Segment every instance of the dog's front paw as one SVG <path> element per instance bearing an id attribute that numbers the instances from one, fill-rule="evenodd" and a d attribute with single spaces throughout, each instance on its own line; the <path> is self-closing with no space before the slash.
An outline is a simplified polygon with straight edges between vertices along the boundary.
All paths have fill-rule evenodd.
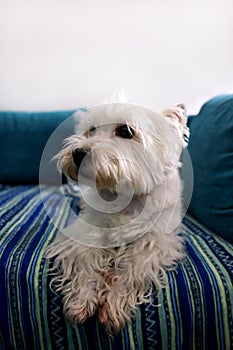
<path id="1" fill-rule="evenodd" d="M 100 323 L 104 325 L 105 329 L 108 334 L 118 334 L 120 330 L 124 327 L 127 322 L 130 322 L 131 318 L 131 315 L 124 309 L 126 308 L 122 308 L 122 305 L 112 305 L 106 299 L 101 301 L 100 300 L 98 307 L 98 316 Z"/>
<path id="2" fill-rule="evenodd" d="M 96 308 L 96 303 L 89 301 L 87 302 L 86 302 L 84 306 L 70 305 L 65 312 L 67 318 L 70 323 L 74 324 L 79 323 L 83 323 L 87 318 L 92 316 L 95 314 Z"/>
<path id="3" fill-rule="evenodd" d="M 98 312 L 98 316 L 100 323 L 104 325 L 106 332 L 110 334 L 114 333 L 117 334 L 122 326 L 115 315 L 113 313 L 111 310 L 109 303 L 106 301 L 102 301 L 99 305 Z"/>
<path id="4" fill-rule="evenodd" d="M 79 323 L 83 323 L 88 317 L 93 315 L 95 313 L 90 313 L 87 307 L 83 307 L 71 309 L 67 312 L 66 311 L 66 316 L 69 322 L 73 324 Z"/>

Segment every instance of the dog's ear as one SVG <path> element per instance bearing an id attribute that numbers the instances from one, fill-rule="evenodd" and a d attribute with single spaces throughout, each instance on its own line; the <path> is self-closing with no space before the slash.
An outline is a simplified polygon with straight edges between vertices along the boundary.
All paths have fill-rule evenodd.
<path id="1" fill-rule="evenodd" d="M 184 104 L 177 104 L 177 105 L 170 107 L 169 107 L 163 111 L 162 112 L 162 113 L 164 116 L 169 118 L 173 121 L 180 124 L 185 127 L 187 122 L 186 109 Z"/>
<path id="2" fill-rule="evenodd" d="M 163 111 L 162 110 L 162 115 L 168 118 L 173 122 L 175 126 L 177 126 L 180 131 L 181 131 L 185 145 L 187 144 L 189 136 L 189 130 L 187 126 L 187 118 L 185 105 L 182 103 L 171 107 L 169 107 Z"/>

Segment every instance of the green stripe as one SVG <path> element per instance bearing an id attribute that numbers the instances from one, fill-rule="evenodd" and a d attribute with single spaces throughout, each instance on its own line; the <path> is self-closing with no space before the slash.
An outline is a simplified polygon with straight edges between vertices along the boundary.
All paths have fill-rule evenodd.
<path id="1" fill-rule="evenodd" d="M 158 308 L 160 324 L 161 333 L 162 343 L 162 349 L 167 350 L 168 348 L 168 334 L 166 312 L 168 311 L 165 309 L 164 296 L 162 290 L 158 295 L 158 301 L 159 305 Z"/>
<path id="2" fill-rule="evenodd" d="M 194 327 L 195 323 L 195 307 L 194 302 L 192 296 L 192 288 L 190 283 L 190 279 L 189 277 L 190 275 L 188 270 L 189 270 L 188 264 L 186 264 L 190 261 L 186 260 L 183 264 L 183 273 L 186 280 L 186 287 L 188 291 L 189 299 L 190 303 L 191 311 L 190 310 L 192 317 L 192 324 Z M 195 328 L 193 327 L 192 343 L 192 348 L 195 349 Z"/>
<path id="3" fill-rule="evenodd" d="M 180 341 L 182 344 L 183 340 L 183 335 L 182 320 L 180 306 L 178 292 L 178 287 L 177 282 L 175 276 L 176 276 L 176 272 L 175 272 L 171 274 L 172 276 L 173 282 L 175 293 L 175 303 L 174 307 L 176 307 L 177 312 L 177 316 L 179 320 L 179 323 L 176 328 L 176 331 L 180 333 Z"/>
<path id="4" fill-rule="evenodd" d="M 74 327 L 75 335 L 76 335 L 76 339 L 75 339 L 78 343 L 78 349 L 83 349 L 82 344 L 81 335 L 80 337 L 80 332 L 77 327 Z M 82 328 L 82 333 L 85 340 L 85 345 L 87 349 L 87 342 L 86 335 L 83 329 Z M 70 323 L 69 326 L 70 328 Z"/>
<path id="5" fill-rule="evenodd" d="M 130 323 L 126 329 L 127 330 L 130 346 L 130 350 L 135 350 L 135 345 L 133 333 L 132 327 L 132 323 Z"/>
<path id="6" fill-rule="evenodd" d="M 135 323 L 136 331 L 136 335 L 138 344 L 138 348 L 139 350 L 143 350 L 143 343 L 142 330 L 141 313 L 140 309 L 138 306 L 136 313 Z"/>
<path id="7" fill-rule="evenodd" d="M 203 297 L 203 287 L 200 279 L 196 268 L 193 264 L 191 259 L 187 255 L 187 258 L 191 267 L 192 267 L 192 272 L 195 277 L 198 288 L 199 286 L 199 291 L 198 295 L 200 296 L 200 306 L 204 306 L 205 304 Z M 201 307 L 201 311 L 200 314 L 202 318 L 202 320 L 200 320 L 202 327 L 202 341 L 204 345 L 204 348 L 206 348 L 206 341 L 205 322 L 205 312 L 204 307 Z M 193 291 L 193 290 L 190 290 L 190 297 L 194 298 Z M 193 337 L 195 340 L 195 332 L 194 330 Z M 195 314 L 195 309 L 193 309 L 193 313 Z M 195 344 L 195 347 L 199 346 L 198 345 Z M 194 241 L 193 237 L 192 236 L 192 241 Z M 192 305 L 196 306 L 195 305 L 194 302 Z M 194 328 L 195 331 L 195 326 Z M 195 323 L 193 324 L 195 325 Z M 196 311 L 197 313 L 197 310 Z"/>
<path id="8" fill-rule="evenodd" d="M 172 302 L 171 299 L 170 288 L 167 288 L 166 291 L 167 303 L 168 307 L 167 311 L 169 314 L 169 323 L 174 326 L 172 326 L 170 327 L 171 337 L 171 344 L 170 342 L 171 349 L 176 349 L 176 327 L 175 318 L 173 312 Z"/>
<path id="9" fill-rule="evenodd" d="M 101 341 L 99 331 L 99 323 L 97 317 L 95 320 L 95 325 L 97 338 L 98 344 L 98 348 L 101 349 Z"/>

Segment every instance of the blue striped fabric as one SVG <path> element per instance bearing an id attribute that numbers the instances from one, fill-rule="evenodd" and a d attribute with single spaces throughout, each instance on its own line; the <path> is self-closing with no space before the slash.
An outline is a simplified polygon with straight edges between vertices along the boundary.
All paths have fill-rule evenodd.
<path id="1" fill-rule="evenodd" d="M 184 219 L 181 232 L 186 238 L 186 258 L 179 266 L 177 272 L 167 272 L 169 284 L 154 300 L 154 305 L 144 304 L 139 308 L 135 319 L 116 336 L 112 337 L 107 336 L 103 328 L 98 322 L 95 316 L 87 320 L 83 325 L 71 326 L 63 316 L 61 299 L 59 295 L 48 288 L 49 279 L 47 275 L 48 263 L 43 256 L 47 246 L 55 237 L 58 231 L 48 216 L 53 215 L 55 222 L 65 225 L 69 215 L 67 208 L 62 206 L 62 197 L 57 188 L 44 186 L 43 191 L 45 200 L 49 205 L 51 212 L 47 214 L 42 203 L 38 186 L 24 186 L 12 187 L 0 185 L 0 298 L 1 302 L 0 319 L 0 348 L 8 350 L 15 349 L 19 350 L 50 349 L 66 350 L 81 349 L 126 349 L 131 350 L 138 349 L 192 349 L 229 350 L 233 348 L 233 250 L 232 245 L 202 227 L 189 216 Z M 70 196 L 68 199 L 73 207 L 78 206 L 78 199 Z"/>

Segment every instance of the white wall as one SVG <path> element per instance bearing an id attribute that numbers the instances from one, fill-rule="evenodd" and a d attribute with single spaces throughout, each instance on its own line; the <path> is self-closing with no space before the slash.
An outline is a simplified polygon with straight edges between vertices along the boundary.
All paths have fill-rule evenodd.
<path id="1" fill-rule="evenodd" d="M 6 1 L 0 0 L 0 109 L 11 109 L 36 110 L 72 108 L 95 102 L 123 89 L 131 98 L 131 101 L 151 107 L 155 106 L 159 107 L 178 102 L 186 102 L 189 113 L 195 113 L 206 99 L 218 93 L 233 92 L 233 9 L 232 0 L 175 0 L 113 0 L 10 0 Z"/>

